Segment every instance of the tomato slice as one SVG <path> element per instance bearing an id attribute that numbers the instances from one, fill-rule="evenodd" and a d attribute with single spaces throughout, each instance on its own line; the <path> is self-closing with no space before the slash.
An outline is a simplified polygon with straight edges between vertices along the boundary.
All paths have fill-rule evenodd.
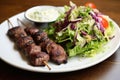
<path id="1" fill-rule="evenodd" d="M 87 6 L 93 9 L 96 9 L 96 5 L 94 3 L 90 2 L 86 3 L 85 6 Z"/>
<path id="2" fill-rule="evenodd" d="M 101 17 L 101 22 L 104 28 L 107 29 L 109 25 L 108 21 L 102 16 L 99 16 L 100 19 Z"/>

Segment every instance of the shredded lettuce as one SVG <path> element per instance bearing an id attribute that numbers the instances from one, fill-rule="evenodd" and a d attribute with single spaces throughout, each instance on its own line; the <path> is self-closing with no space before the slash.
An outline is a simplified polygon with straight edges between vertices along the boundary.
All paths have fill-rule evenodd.
<path id="1" fill-rule="evenodd" d="M 68 50 L 69 56 L 71 57 L 77 55 L 84 56 L 85 57 L 89 57 L 93 56 L 98 52 L 102 50 L 102 46 L 107 42 L 103 40 L 102 41 L 96 40 L 94 40 L 88 43 L 83 47 L 81 47 L 78 45 L 73 48 Z"/>

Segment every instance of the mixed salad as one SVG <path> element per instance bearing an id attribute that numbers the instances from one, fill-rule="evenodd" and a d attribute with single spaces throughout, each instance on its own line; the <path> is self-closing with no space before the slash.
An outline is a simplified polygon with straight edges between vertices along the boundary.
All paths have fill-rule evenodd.
<path id="1" fill-rule="evenodd" d="M 83 6 L 77 6 L 72 2 L 70 2 L 70 6 L 65 5 L 64 8 L 64 12 L 61 12 L 59 18 L 54 22 L 49 24 L 49 27 L 46 29 L 45 30 L 48 34 L 49 37 L 59 44 L 62 45 L 70 57 L 78 55 L 86 57 L 94 56 L 97 53 L 103 50 L 103 46 L 110 40 L 114 37 L 113 32 L 114 34 L 114 26 L 112 22 L 109 17 L 101 13 L 96 7 L 93 3 L 87 3 Z"/>

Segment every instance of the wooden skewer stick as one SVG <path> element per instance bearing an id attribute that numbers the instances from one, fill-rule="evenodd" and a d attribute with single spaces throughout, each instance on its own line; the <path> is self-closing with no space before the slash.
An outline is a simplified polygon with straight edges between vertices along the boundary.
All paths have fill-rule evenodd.
<path id="1" fill-rule="evenodd" d="M 18 24 L 19 22 L 26 27 L 28 26 L 24 23 L 18 18 L 17 19 Z"/>
<path id="2" fill-rule="evenodd" d="M 9 29 L 11 24 L 12 28 L 14 27 L 12 23 L 11 23 L 9 19 L 7 20 L 8 22 Z"/>
<path id="3" fill-rule="evenodd" d="M 43 63 L 47 66 L 50 71 L 51 69 L 49 65 L 48 65 L 46 61 L 43 61 Z"/>

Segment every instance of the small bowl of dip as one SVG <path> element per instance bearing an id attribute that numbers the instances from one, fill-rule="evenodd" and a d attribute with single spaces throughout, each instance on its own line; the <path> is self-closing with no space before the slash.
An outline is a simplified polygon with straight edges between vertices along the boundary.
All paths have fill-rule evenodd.
<path id="1" fill-rule="evenodd" d="M 59 16 L 60 14 L 57 8 L 58 7 L 52 6 L 37 6 L 33 7 L 29 9 L 25 12 L 25 16 L 27 19 L 36 23 L 47 23 L 55 21 Z"/>

